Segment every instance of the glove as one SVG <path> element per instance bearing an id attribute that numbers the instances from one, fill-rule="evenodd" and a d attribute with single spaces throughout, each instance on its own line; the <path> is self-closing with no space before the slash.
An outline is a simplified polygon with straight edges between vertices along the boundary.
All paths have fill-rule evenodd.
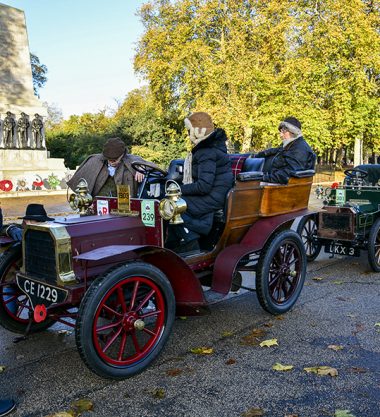
<path id="1" fill-rule="evenodd" d="M 21 241 L 22 239 L 22 229 L 17 226 L 13 225 L 12 225 L 8 227 L 6 231 L 6 234 L 14 240 L 17 241 Z"/>

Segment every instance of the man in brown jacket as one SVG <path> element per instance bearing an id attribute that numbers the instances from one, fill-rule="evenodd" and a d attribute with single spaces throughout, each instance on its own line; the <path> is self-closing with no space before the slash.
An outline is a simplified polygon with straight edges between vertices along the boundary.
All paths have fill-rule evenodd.
<path id="1" fill-rule="evenodd" d="M 131 197 L 136 197 L 137 193 L 138 183 L 143 181 L 144 175 L 133 169 L 132 162 L 139 162 L 154 166 L 154 164 L 144 161 L 141 157 L 127 153 L 125 143 L 119 138 L 111 138 L 104 145 L 102 154 L 95 154 L 91 155 L 82 163 L 73 176 L 67 183 L 70 188 L 75 191 L 80 179 L 83 178 L 87 181 L 90 194 L 94 197 L 97 196 L 110 196 L 117 197 L 116 185 L 122 184 L 130 186 Z"/>

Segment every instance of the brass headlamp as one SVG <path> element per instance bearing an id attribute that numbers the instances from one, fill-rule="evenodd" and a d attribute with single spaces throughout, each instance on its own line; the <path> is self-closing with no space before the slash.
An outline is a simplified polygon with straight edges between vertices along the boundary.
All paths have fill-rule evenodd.
<path id="1" fill-rule="evenodd" d="M 91 195 L 88 190 L 88 185 L 86 180 L 83 177 L 79 182 L 75 191 L 75 194 L 71 194 L 69 200 L 70 207 L 74 210 L 79 210 L 79 215 L 85 215 L 88 209 L 92 203 L 93 199 Z"/>
<path id="2" fill-rule="evenodd" d="M 164 220 L 170 220 L 170 224 L 182 224 L 183 220 L 180 214 L 186 211 L 187 207 L 186 201 L 181 198 L 181 190 L 179 185 L 173 180 L 168 180 L 165 186 L 165 198 L 160 202 L 159 207 L 159 212 L 161 216 Z"/>

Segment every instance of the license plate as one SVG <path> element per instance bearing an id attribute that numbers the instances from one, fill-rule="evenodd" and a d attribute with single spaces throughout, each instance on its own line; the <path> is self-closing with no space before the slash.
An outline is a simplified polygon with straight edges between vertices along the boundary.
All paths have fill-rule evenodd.
<path id="1" fill-rule="evenodd" d="M 52 286 L 42 282 L 30 279 L 18 274 L 16 277 L 17 284 L 20 289 L 27 295 L 31 302 L 33 309 L 38 305 L 42 304 L 48 307 L 54 304 L 62 303 L 67 299 L 68 291 L 61 288 Z"/>
<path id="2" fill-rule="evenodd" d="M 360 256 L 360 250 L 359 248 L 346 245 L 339 243 L 330 243 L 325 245 L 325 252 L 339 255 L 348 256 L 356 256 L 356 257 Z"/>

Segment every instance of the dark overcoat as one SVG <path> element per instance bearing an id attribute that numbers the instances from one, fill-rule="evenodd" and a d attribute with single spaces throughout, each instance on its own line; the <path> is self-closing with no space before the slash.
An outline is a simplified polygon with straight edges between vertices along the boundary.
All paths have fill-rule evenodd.
<path id="1" fill-rule="evenodd" d="M 272 148 L 262 151 L 255 155 L 255 157 L 264 157 L 269 163 L 266 161 L 265 165 L 263 181 L 267 182 L 283 184 L 287 184 L 292 172 L 305 170 L 314 169 L 316 158 L 316 156 L 309 145 L 301 135 L 300 137 L 291 142 L 285 147 Z"/>
<path id="2" fill-rule="evenodd" d="M 93 154 L 88 157 L 79 167 L 67 184 L 72 190 L 75 190 L 81 178 L 84 178 L 88 184 L 89 192 L 93 197 L 97 195 L 104 185 L 108 178 L 109 174 L 107 166 L 108 164 L 107 159 L 101 154 Z M 121 184 L 130 186 L 131 197 L 136 197 L 138 185 L 134 178 L 136 172 L 131 165 L 134 161 L 146 163 L 141 157 L 130 154 L 126 154 L 117 168 L 114 176 L 115 184 L 117 185 Z"/>
<path id="3" fill-rule="evenodd" d="M 214 212 L 224 207 L 227 193 L 233 184 L 233 177 L 231 163 L 227 153 L 226 141 L 227 137 L 223 129 L 217 129 L 205 139 L 196 145 L 192 150 L 192 173 L 193 183 L 181 185 L 182 195 L 187 204 L 187 213 L 185 226 L 194 231 L 204 235 L 208 234 L 212 226 L 213 216 Z"/>

